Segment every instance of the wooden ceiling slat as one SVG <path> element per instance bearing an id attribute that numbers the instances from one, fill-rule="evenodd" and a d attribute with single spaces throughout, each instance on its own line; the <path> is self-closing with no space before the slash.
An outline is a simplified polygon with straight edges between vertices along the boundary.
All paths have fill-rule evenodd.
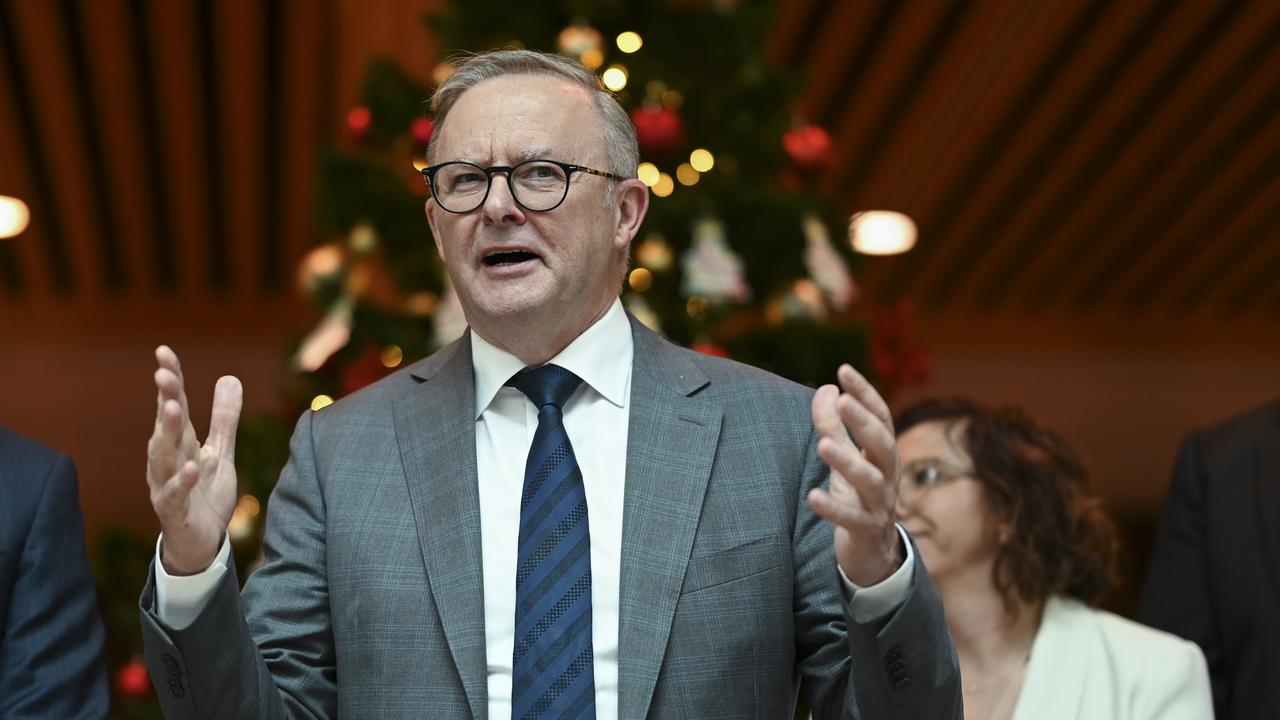
<path id="1" fill-rule="evenodd" d="M 1241 313 L 1280 287 L 1280 242 L 1275 242 L 1277 225 L 1280 221 L 1276 213 L 1270 219 L 1270 224 L 1259 237 L 1266 241 L 1267 254 L 1246 267 L 1246 274 L 1230 287 L 1230 291 L 1216 306 L 1220 313 L 1227 315 L 1233 315 Z"/>
<path id="2" fill-rule="evenodd" d="M 284 158 L 283 144 L 285 107 L 284 79 L 293 68 L 283 50 L 284 20 L 283 0 L 259 4 L 261 30 L 260 35 L 263 76 L 261 101 L 263 109 L 261 120 L 263 144 L 259 166 L 262 174 L 263 194 L 259 204 L 260 220 L 260 242 L 255 280 L 258 291 L 265 295 L 277 294 L 282 284 L 283 258 L 281 253 L 282 241 L 282 181 Z"/>
<path id="3" fill-rule="evenodd" d="M 806 52 L 817 36 L 823 24 L 824 19 L 831 10 L 836 0 L 792 0 L 786 9 L 779 8 L 776 20 L 777 26 L 769 40 L 769 57 L 780 66 L 793 68 L 803 66 Z"/>
<path id="4" fill-rule="evenodd" d="M 128 39 L 137 68 L 138 121 L 144 149 L 135 159 L 142 177 L 140 190 L 150 211 L 152 278 L 153 286 L 162 294 L 171 295 L 180 282 L 176 257 L 173 210 L 163 157 L 163 141 L 159 119 L 163 111 L 159 104 L 155 55 L 149 39 L 150 18 L 147 0 L 130 0 L 128 14 Z"/>
<path id="5" fill-rule="evenodd" d="M 889 137 L 890 146 L 884 151 L 884 159 L 872 174 L 873 182 L 889 199 L 883 207 L 907 213 L 918 221 L 930 212 L 929 201 L 938 197 L 957 177 L 977 146 L 970 138 L 1007 109 L 999 105 L 1010 101 L 1032 68 L 1029 64 L 1014 62 L 1020 51 L 1052 41 L 1050 24 L 1036 21 L 1048 8 L 1047 4 L 990 0 L 972 4 L 973 15 L 956 34 L 949 54 L 938 61 L 942 68 L 966 67 L 963 73 L 940 72 L 932 74 L 928 83 L 921 87 L 913 106 Z M 841 197 L 849 202 L 861 195 L 851 189 L 840 191 Z"/>
<path id="6" fill-rule="evenodd" d="M 256 290 L 263 230 L 261 204 L 265 193 L 263 164 L 275 162 L 266 156 L 262 118 L 264 114 L 263 29 L 257 3 L 250 0 L 236 0 L 212 5 L 213 83 L 219 131 L 218 143 L 223 185 L 220 194 L 226 218 L 222 254 L 227 264 L 227 289 L 237 292 Z"/>
<path id="7" fill-rule="evenodd" d="M 915 286 L 925 288 L 922 300 L 937 307 L 950 293 L 944 288 L 964 279 L 971 273 L 955 274 L 957 266 L 973 270 L 984 246 L 1013 222 L 1018 214 L 1032 211 L 1031 203 L 1053 172 L 1060 172 L 1061 159 L 1077 129 L 1078 118 L 1086 113 L 1117 77 L 1121 68 L 1141 51 L 1144 43 L 1132 41 L 1134 29 L 1154 25 L 1168 10 L 1168 2 L 1110 4 L 1104 20 L 1073 49 L 1048 92 L 1040 97 L 1041 101 L 1005 136 L 1008 140 L 996 167 L 985 178 L 980 170 L 976 173 L 974 201 L 962 210 L 955 223 L 947 228 L 946 252 L 930 259 L 912 278 Z"/>
<path id="8" fill-rule="evenodd" d="M 903 4 L 881 43 L 880 49 L 871 60 L 863 78 L 862 97 L 838 96 L 831 101 L 840 108 L 827 125 L 834 139 L 834 156 L 842 159 L 820 185 L 828 191 L 844 193 L 845 171 L 871 153 L 895 114 L 900 113 L 911 97 L 911 83 L 918 82 L 924 66 L 929 62 L 936 46 L 945 44 L 945 32 L 939 34 L 940 25 L 953 25 L 963 11 L 962 3 L 917 2 Z"/>
<path id="9" fill-rule="evenodd" d="M 1108 52 L 1095 47 L 1087 54 L 1107 60 L 1089 69 L 1077 65 L 1078 70 L 1086 73 L 1084 87 L 1053 119 L 1053 127 L 1023 166 L 1015 181 L 971 233 L 958 236 L 953 247 L 952 259 L 974 269 L 948 283 L 934 283 L 924 297 L 931 307 L 942 307 L 989 278 L 1008 280 L 1008 276 L 984 273 L 1000 265 L 989 260 L 1020 242 L 1040 244 L 1044 238 L 1027 234 L 1036 218 L 1047 212 L 1059 194 L 1087 179 L 1089 151 L 1102 141 L 1108 130 L 1118 126 L 1117 114 L 1122 115 L 1134 102 L 1126 93 L 1143 84 L 1149 77 L 1137 71 L 1153 57 L 1163 57 L 1159 51 L 1169 35 L 1178 33 L 1178 26 L 1165 22 L 1177 7 L 1171 3 L 1158 3 L 1138 24 L 1124 33 L 1117 44 L 1114 35 Z M 1106 96 L 1124 98 L 1112 103 L 1099 102 Z M 1109 23 L 1107 30 L 1120 31 L 1119 23 Z"/>
<path id="10" fill-rule="evenodd" d="M 1280 27 L 1274 21 L 1254 23 L 1255 18 L 1246 18 L 1235 25 L 1239 47 L 1246 48 L 1236 55 L 1223 51 L 1200 65 L 1179 83 L 1179 93 L 1157 117 L 1143 121 L 1147 129 L 1134 139 L 1132 149 L 1122 155 L 1127 161 L 1141 156 L 1142 162 L 1117 163 L 1117 173 L 1110 174 L 1058 229 L 1055 243 L 1049 243 L 1019 275 L 1028 307 L 1040 312 L 1062 295 L 1061 289 L 1073 267 L 1079 276 L 1090 276 L 1103 261 L 1106 249 L 1097 239 L 1114 236 L 1121 243 L 1142 235 L 1140 227 L 1123 224 L 1138 218 L 1140 209 L 1151 212 L 1151 221 L 1172 207 L 1168 200 L 1173 183 L 1181 178 L 1186 188 L 1200 185 L 1203 172 L 1210 170 L 1219 151 L 1207 151 L 1215 138 L 1224 143 L 1236 143 L 1227 127 L 1231 109 L 1247 104 L 1250 76 L 1258 74 L 1275 41 L 1280 39 Z M 1187 173 L 1188 164 L 1193 157 L 1205 157 L 1209 167 Z M 1258 31 L 1244 33 L 1253 37 L 1238 37 L 1251 26 Z M 1252 122 L 1242 115 L 1242 123 Z M 1094 267 L 1080 267 L 1092 262 Z M 1117 176 L 1126 176 L 1122 183 Z"/>
<path id="11" fill-rule="evenodd" d="M 4 1 L 0 0 L 0 159 L 0 195 L 6 195 L 24 200 L 33 212 L 39 212 L 35 206 L 35 194 L 26 161 L 30 153 L 20 140 L 22 133 L 22 120 L 18 115 L 22 107 L 11 86 L 10 80 L 18 70 L 10 66 L 9 58 L 14 55 L 14 49 L 9 39 L 10 25 Z M 24 266 L 30 263 L 30 245 L 37 241 L 38 225 L 15 238 L 0 240 L 0 317 L 6 307 L 4 300 L 18 299 L 25 289 L 26 279 L 32 272 L 28 269 L 24 274 Z"/>
<path id="12" fill-rule="evenodd" d="M 80 170 L 91 188 L 91 197 L 82 210 L 93 217 L 93 236 L 97 244 L 97 270 L 102 284 L 109 294 L 117 297 L 124 292 L 128 280 L 120 239 L 121 229 L 117 209 L 117 199 L 108 179 L 102 125 L 93 114 L 94 102 L 94 89 L 90 73 L 83 22 L 79 3 L 74 0 L 61 0 L 58 4 L 61 33 L 65 40 L 74 93 L 72 116 L 83 119 L 78 124 L 84 154 L 79 159 Z"/>
<path id="13" fill-rule="evenodd" d="M 312 213 L 317 151 L 326 138 L 325 133 L 330 126 L 328 118 L 333 111 L 326 90 L 331 73 L 324 66 L 333 51 L 323 27 L 331 21 L 332 7 L 330 3 L 313 3 L 308 0 L 294 0 L 283 4 L 282 60 L 288 70 L 282 92 L 282 123 L 287 129 L 282 138 L 282 171 L 278 182 L 282 186 L 281 247 L 280 254 L 285 270 L 280 280 L 291 294 L 294 287 L 292 270 L 314 239 Z"/>
<path id="14" fill-rule="evenodd" d="M 32 87 L 38 81 L 37 70 L 31 67 L 31 38 L 24 34 L 20 14 L 12 3 L 0 2 L 0 50 L 3 54 L 9 101 L 5 115 L 12 118 L 11 136 L 20 150 L 7 157 L 21 157 L 29 180 L 28 191 L 22 198 L 31 211 L 30 225 L 24 234 L 5 242 L 4 257 L 6 285 L 13 291 L 30 286 L 38 296 L 40 288 L 50 288 L 56 293 L 66 295 L 74 289 L 76 277 L 71 257 L 69 231 L 64 221 L 61 198 L 47 155 L 43 152 L 45 127 L 37 115 Z M 43 258 L 42 271 L 37 270 L 34 260 L 22 261 L 23 256 L 31 258 L 38 254 Z M 16 169 L 21 166 L 15 162 L 11 167 Z"/>
<path id="15" fill-rule="evenodd" d="M 1113 238 L 1085 272 L 1075 274 L 1075 285 L 1065 284 L 1057 295 L 1083 310 L 1126 270 L 1133 267 L 1154 238 L 1167 237 L 1166 227 L 1179 223 L 1204 203 L 1206 193 L 1217 193 L 1226 171 L 1247 160 L 1247 142 L 1256 128 L 1270 126 L 1266 123 L 1280 107 L 1280 97 L 1269 90 L 1269 83 L 1263 81 L 1244 86 L 1253 90 L 1251 101 L 1247 93 L 1244 102 L 1232 106 L 1220 117 L 1211 115 L 1207 127 L 1190 144 L 1189 152 L 1179 156 L 1163 177 L 1171 180 L 1158 179 L 1155 187 L 1134 209 L 1142 212 L 1129 212 L 1109 235 Z M 1175 181 L 1179 181 L 1168 192 L 1158 192 Z"/>
<path id="16" fill-rule="evenodd" d="M 895 132 L 899 130 L 909 106 L 918 96 L 942 57 L 951 48 L 950 41 L 959 34 L 958 30 L 969 7 L 969 0 L 953 0 L 935 19 L 925 38 L 900 79 L 896 82 L 896 88 L 884 104 L 874 110 L 853 106 L 846 109 L 846 115 L 874 114 L 879 115 L 865 141 L 860 144 L 861 150 L 853 154 L 843 153 L 839 155 L 846 160 L 840 163 L 825 183 L 828 188 L 840 187 L 847 197 L 857 198 L 866 196 L 865 190 L 872 170 L 878 166 Z"/>
<path id="17" fill-rule="evenodd" d="M 84 127 L 86 120 L 77 90 L 70 46 L 74 40 L 67 35 L 62 13 L 58 4 L 46 2 L 19 2 L 11 6 L 11 20 L 25 70 L 32 123 L 30 139 L 44 159 L 52 189 L 50 205 L 43 208 L 50 216 L 57 215 L 64 221 L 66 250 L 74 292 L 102 298 L 106 289 L 104 266 L 110 264 L 99 241 L 99 216 L 95 211 L 98 201 L 93 182 L 89 149 L 86 145 Z"/>
<path id="18" fill-rule="evenodd" d="M 1047 21 L 1038 22 L 1038 26 L 1062 31 L 1054 40 L 1046 41 L 1044 46 L 1055 48 L 1040 55 L 1041 61 L 1008 96 L 1012 99 L 996 121 L 991 121 L 981 129 L 982 140 L 969 145 L 979 149 L 970 155 L 967 172 L 950 184 L 932 211 L 919 218 L 920 240 L 911 253 L 887 259 L 882 272 L 863 278 L 871 297 L 894 298 L 902 296 L 954 234 L 958 219 L 982 204 L 982 192 L 990 192 L 1002 181 L 1009 166 L 1002 160 L 1011 150 L 1014 139 L 1023 133 L 1029 116 L 1041 109 L 1049 93 L 1060 85 L 1060 79 L 1082 43 L 1095 29 L 1111 5 L 1104 0 L 1097 0 L 1072 19 L 1059 22 L 1058 16 L 1047 16 Z M 1071 4 L 1062 2 L 1055 7 L 1071 10 Z M 1040 33 L 1028 33 L 1028 37 L 1040 38 Z"/>
<path id="19" fill-rule="evenodd" d="M 225 296 L 232 287 L 231 237 L 232 225 L 226 196 L 228 182 L 227 153 L 232 151 L 226 143 L 229 131 L 225 125 L 227 118 L 219 75 L 218 39 L 234 33 L 234 29 L 225 26 L 217 9 L 223 6 L 211 0 L 195 0 L 192 21 L 195 26 L 197 83 L 199 111 L 207 120 L 202 126 L 204 132 L 201 145 L 202 155 L 201 165 L 209 180 L 205 183 L 208 232 L 205 238 L 205 269 L 207 281 L 216 295 Z"/>
<path id="20" fill-rule="evenodd" d="M 1280 166 L 1280 132 L 1271 132 L 1271 149 L 1266 149 L 1267 138 L 1261 137 L 1240 154 L 1252 166 L 1236 177 L 1224 171 L 1211 184 L 1198 213 L 1190 214 L 1177 235 L 1170 231 L 1158 244 L 1160 256 L 1147 251 L 1146 256 L 1157 258 L 1145 266 L 1145 271 L 1139 275 L 1131 272 L 1116 283 L 1119 293 L 1130 308 L 1146 309 L 1168 288 L 1181 269 L 1197 264 L 1197 253 L 1203 253 L 1210 244 L 1220 241 L 1222 227 L 1248 211 L 1250 203 L 1258 200 Z"/>
<path id="21" fill-rule="evenodd" d="M 193 3 L 150 0 L 148 36 L 155 62 L 153 66 L 158 107 L 163 108 L 159 121 L 165 183 L 164 192 L 173 211 L 172 240 L 183 295 L 197 301 L 209 295 L 206 248 L 214 226 L 210 221 L 212 210 L 207 204 L 206 186 L 210 184 L 211 176 L 205 160 L 206 125 L 215 121 L 202 108 L 200 98 L 202 90 L 197 50 L 196 19 Z"/>
<path id="22" fill-rule="evenodd" d="M 877 3 L 858 0 L 840 0 L 824 19 L 823 27 L 816 40 L 807 50 L 803 65 L 811 71 L 803 95 L 803 105 L 814 122 L 830 127 L 832 117 L 846 103 L 860 100 L 865 76 L 893 21 L 900 3 L 888 0 Z"/>
<path id="23" fill-rule="evenodd" d="M 1224 218 L 1221 231 L 1204 241 L 1205 250 L 1195 263 L 1187 263 L 1185 271 L 1168 279 L 1173 313 L 1177 315 L 1190 315 L 1210 307 L 1213 302 L 1227 296 L 1232 289 L 1244 287 L 1241 281 L 1249 269 L 1266 265 L 1266 257 L 1274 246 L 1279 246 L 1276 229 L 1280 227 L 1280 183 L 1272 182 L 1269 187 L 1254 194 L 1248 208 L 1230 218 Z"/>
<path id="24" fill-rule="evenodd" d="M 94 127 L 95 157 L 101 176 L 95 180 L 101 200 L 110 206 L 111 241 L 119 255 L 122 278 L 129 284 L 118 289 L 121 294 L 152 296 L 157 285 L 150 281 L 156 274 L 153 250 L 155 229 L 151 223 L 146 165 L 136 160 L 145 156 L 144 127 L 141 110 L 144 106 L 138 88 L 139 71 L 130 28 L 130 15 L 123 0 L 105 0 L 80 4 L 75 20 L 85 62 L 86 118 L 94 119 L 84 124 Z"/>
<path id="25" fill-rule="evenodd" d="M 1044 255 L 1049 239 L 1058 239 L 1057 247 L 1077 247 L 1081 238 L 1062 232 L 1064 228 L 1116 191 L 1117 180 L 1139 164 L 1144 138 L 1150 138 L 1158 119 L 1169 114 L 1178 91 L 1203 61 L 1205 53 L 1233 17 L 1233 6 L 1223 4 L 1210 16 L 1185 14 L 1164 24 L 1168 29 L 1143 57 L 1126 68 L 1126 77 L 1113 95 L 1118 101 L 1106 104 L 1111 112 L 1094 114 L 1080 138 L 1084 147 L 1093 146 L 1086 159 L 1077 162 L 1064 188 L 1056 190 L 1052 207 L 1027 220 L 1034 222 L 1029 230 L 1018 227 L 1009 229 L 1003 238 L 995 239 L 986 277 L 977 284 L 977 303 L 991 308 L 1016 295 L 1012 290 L 1017 287 L 1037 288 L 1020 283 L 1038 256 Z M 1085 156 L 1083 151 L 1073 157 Z"/>

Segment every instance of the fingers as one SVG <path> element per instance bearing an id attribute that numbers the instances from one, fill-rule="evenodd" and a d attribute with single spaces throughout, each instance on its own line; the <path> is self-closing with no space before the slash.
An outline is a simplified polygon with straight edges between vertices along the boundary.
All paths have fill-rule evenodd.
<path id="1" fill-rule="evenodd" d="M 893 430 L 892 415 L 888 405 L 867 379 L 848 364 L 842 364 L 837 371 L 837 377 L 844 392 L 853 396 L 885 426 L 892 436 Z"/>
<path id="2" fill-rule="evenodd" d="M 224 376 L 219 379 L 215 387 L 209 434 L 205 445 L 212 448 L 223 461 L 234 461 L 236 432 L 243 404 L 243 390 L 241 382 L 235 376 Z"/>

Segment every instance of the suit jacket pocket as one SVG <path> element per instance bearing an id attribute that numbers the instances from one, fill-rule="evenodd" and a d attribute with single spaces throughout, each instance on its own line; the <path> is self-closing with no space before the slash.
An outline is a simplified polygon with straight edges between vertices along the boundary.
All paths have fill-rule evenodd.
<path id="1" fill-rule="evenodd" d="M 752 539 L 729 548 L 692 557 L 688 566 L 682 591 L 683 596 L 769 571 L 783 565 L 790 552 L 786 539 L 776 534 Z"/>

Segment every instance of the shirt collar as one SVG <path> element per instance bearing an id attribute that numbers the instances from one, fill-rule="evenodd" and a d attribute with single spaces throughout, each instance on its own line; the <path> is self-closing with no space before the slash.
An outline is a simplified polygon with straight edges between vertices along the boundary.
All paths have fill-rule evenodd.
<path id="1" fill-rule="evenodd" d="M 634 347 L 630 324 L 619 300 L 615 299 L 609 310 L 600 319 L 581 334 L 563 350 L 549 361 L 574 373 L 610 403 L 620 408 L 624 407 L 627 387 L 630 378 Z M 475 415 L 478 419 L 510 377 L 526 366 L 519 358 L 489 343 L 473 331 L 471 337 L 475 387 Z"/>

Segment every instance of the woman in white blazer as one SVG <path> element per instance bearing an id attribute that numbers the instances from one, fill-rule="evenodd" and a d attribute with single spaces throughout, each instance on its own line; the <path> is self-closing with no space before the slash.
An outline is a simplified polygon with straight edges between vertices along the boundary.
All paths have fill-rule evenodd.
<path id="1" fill-rule="evenodd" d="M 1087 477 L 1076 454 L 1061 438 L 1014 408 L 988 408 L 967 399 L 925 400 L 903 412 L 896 423 L 901 461 L 899 520 L 911 535 L 942 600 L 961 666 L 965 715 L 970 720 L 1212 720 L 1213 712 L 1206 662 L 1195 644 L 1092 607 L 1112 579 L 1116 544 L 1114 527 L 1087 489 Z"/>

